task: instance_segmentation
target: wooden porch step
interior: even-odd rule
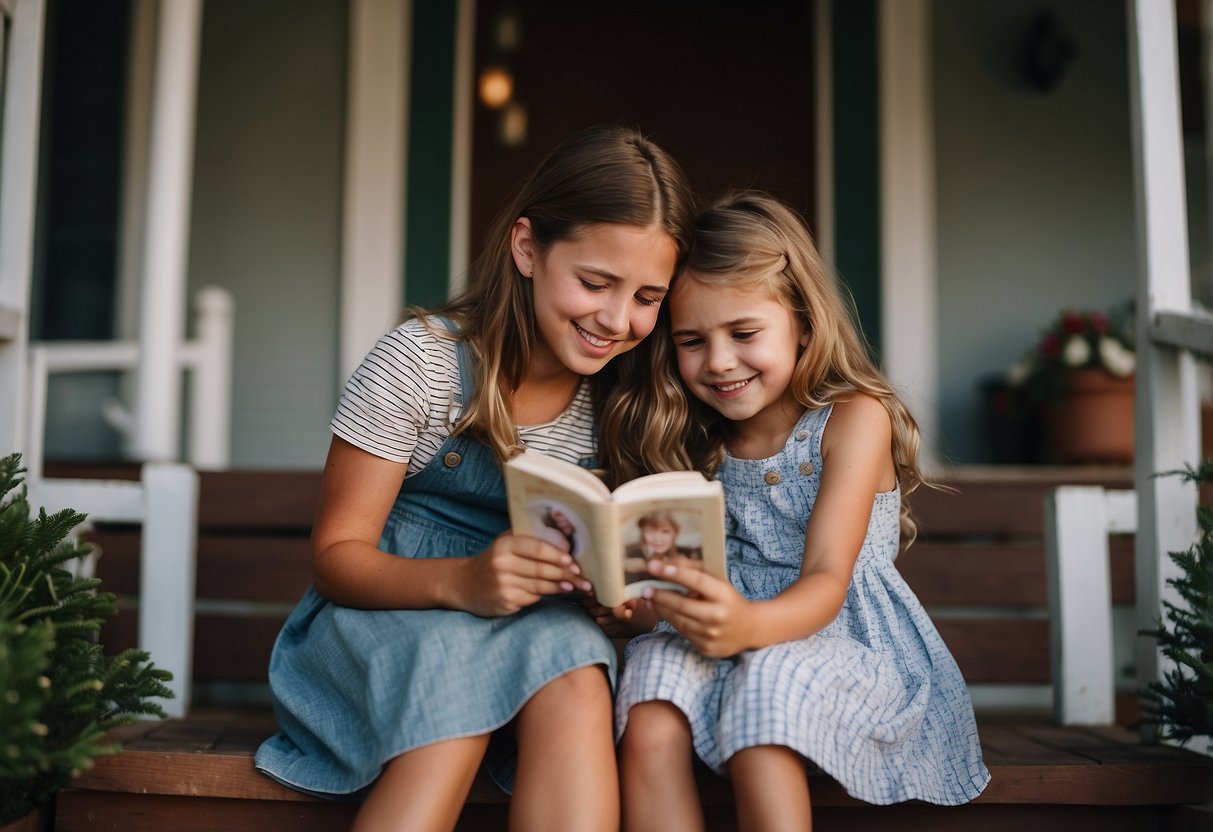
[[[1184,806],[1213,803],[1213,759],[1175,747],[1142,745],[1133,734],[1118,727],[1064,728],[1042,722],[987,719],[979,725],[983,749],[993,779],[981,797],[965,807],[937,807],[917,802],[877,808],[849,798],[836,782],[823,774],[810,778],[816,829],[868,829],[991,830],[1032,828],[1034,832],[1093,829],[1172,832],[1201,828],[1207,812],[1189,811]],[[251,758],[258,744],[275,730],[272,714],[264,708],[231,708],[200,711],[187,719],[137,723],[116,733],[125,745],[122,754],[101,759],[57,798],[56,832],[195,830],[293,830],[313,832],[347,829],[357,806],[305,797],[254,771]],[[474,783],[459,829],[468,830],[504,829],[507,800],[483,774]],[[735,829],[729,783],[704,770],[699,785],[711,830]]]

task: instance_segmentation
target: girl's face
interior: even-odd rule
[[[539,373],[564,369],[580,375],[593,375],[614,357],[634,348],[654,328],[660,304],[668,291],[678,258],[675,240],[662,228],[600,223],[583,228],[575,239],[557,242],[541,253],[532,239],[529,220],[521,217],[514,226],[512,240],[515,262],[522,274],[533,279],[534,311],[539,335],[530,372]]]
[[[662,523],[645,525],[641,530],[642,545],[648,554],[661,555],[667,553],[673,547],[676,537],[676,530],[668,524]]]
[[[679,281],[670,298],[671,321],[680,374],[693,394],[747,432],[760,431],[772,436],[790,429],[799,413],[788,390],[800,351],[809,341],[800,320],[782,303],[763,290],[704,285],[689,274]]]
[[[554,509],[549,513],[557,529],[566,534],[573,532],[574,530],[573,524],[565,514],[558,510]]]

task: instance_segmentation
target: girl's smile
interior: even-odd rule
[[[613,343],[612,339],[597,337],[583,328],[574,321],[573,325],[576,331],[586,340],[590,347],[595,348],[609,350]]]
[[[713,385],[722,397],[728,397],[734,394],[739,394],[747,386],[753,377],[733,382],[720,382]]]

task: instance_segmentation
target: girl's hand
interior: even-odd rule
[[[718,658],[733,656],[753,645],[753,605],[738,593],[730,583],[710,575],[698,569],[652,561],[648,565],[650,574],[663,580],[680,584],[690,591],[689,595],[669,590],[645,589],[645,594],[656,613],[669,622],[704,656]]]
[[[467,564],[463,571],[460,592],[461,608],[476,615],[490,617],[510,615],[546,596],[576,590],[589,591],[592,585],[580,575],[580,570],[571,555],[546,542],[533,537],[515,535],[507,531],[497,537],[487,550],[466,560]]]
[[[600,628],[609,638],[629,638],[651,630],[656,623],[656,619],[647,603],[640,599],[631,599],[616,607],[612,608],[599,604],[595,596],[591,593],[581,602]]]

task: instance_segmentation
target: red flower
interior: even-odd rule
[[[1082,332],[1086,325],[1081,314],[1067,310],[1062,314],[1061,323],[1063,332],[1067,334],[1073,334]]]
[[[1088,317],[1090,324],[1096,333],[1103,334],[1108,331],[1110,323],[1108,317],[1103,313],[1099,311],[1091,311]]]
[[[1041,341],[1038,347],[1038,351],[1043,357],[1050,358],[1056,357],[1060,354],[1062,342],[1060,336],[1049,332]]]

